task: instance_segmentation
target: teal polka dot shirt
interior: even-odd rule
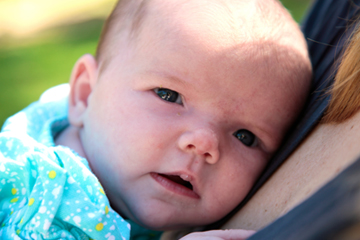
[[[68,85],[62,85],[43,94],[39,101],[32,104],[6,121],[0,134],[0,239],[38,239],[101,239],[110,240],[130,238],[130,224],[111,208],[102,186],[96,177],[91,171],[86,160],[70,149],[62,146],[55,146],[54,137],[61,131],[68,126],[67,115],[67,93]]]

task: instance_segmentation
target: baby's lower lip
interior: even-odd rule
[[[192,190],[167,178],[157,173],[152,172],[151,174],[150,172],[151,177],[161,185],[168,190],[181,195],[193,198],[198,199],[200,198],[198,194],[197,194]]]

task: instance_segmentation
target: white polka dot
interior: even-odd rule
[[[20,203],[18,207],[21,208],[24,206],[25,206],[25,205],[27,201],[28,200],[24,197]]]
[[[73,219],[74,222],[79,226],[80,226],[81,218],[79,216],[75,216]]]
[[[47,209],[45,206],[41,206],[39,209],[40,214],[41,213],[45,213]]]
[[[71,175],[67,180],[67,181],[69,184],[73,184],[75,181],[73,177]]]
[[[59,193],[60,194],[62,186],[58,186],[60,187],[55,187],[57,188],[53,189],[52,194],[54,195],[55,199],[58,198]]]
[[[44,230],[48,230],[51,224],[51,222],[47,219],[45,219],[43,228]]]
[[[87,188],[88,192],[92,195],[92,191],[93,193],[92,188],[92,187],[88,185]]]
[[[81,212],[81,209],[78,209],[75,211],[80,212]]]

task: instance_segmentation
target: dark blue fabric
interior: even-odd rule
[[[321,118],[328,104],[329,97],[326,93],[332,83],[338,60],[341,56],[343,48],[353,27],[354,21],[359,14],[360,10],[360,0],[316,0],[313,5],[303,23],[302,28],[308,44],[311,60],[313,67],[313,77],[311,93],[304,109],[297,122],[290,131],[290,133],[285,139],[282,146],[274,156],[259,179],[243,202],[227,216],[220,221],[210,226],[209,229],[216,228],[220,226],[230,218],[245,204],[297,147],[318,122]]]

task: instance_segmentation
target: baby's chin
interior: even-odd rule
[[[133,219],[134,222],[147,229],[149,229],[157,231],[162,231],[177,230],[184,229],[192,227],[196,227],[194,226],[177,223],[172,223],[154,220],[155,219],[150,220],[140,221],[136,219]]]
[[[134,213],[131,217],[128,218],[144,228],[153,230],[158,231],[162,231],[175,230],[184,229],[192,227],[197,227],[202,225],[200,224],[196,224],[192,225],[187,223],[187,224],[182,223],[179,221],[170,220],[166,217],[160,215],[152,214],[150,216],[142,214],[138,215]]]
[[[214,216],[202,217],[198,217],[200,214],[195,210],[189,214],[189,212],[175,211],[171,211],[172,208],[168,209],[161,205],[166,204],[161,201],[157,201],[153,202],[147,200],[145,205],[143,201],[136,201],[124,202],[117,199],[116,204],[112,204],[115,202],[111,200],[111,205],[114,210],[125,219],[128,219],[145,228],[157,231],[177,230],[182,229],[205,226],[219,219]]]

